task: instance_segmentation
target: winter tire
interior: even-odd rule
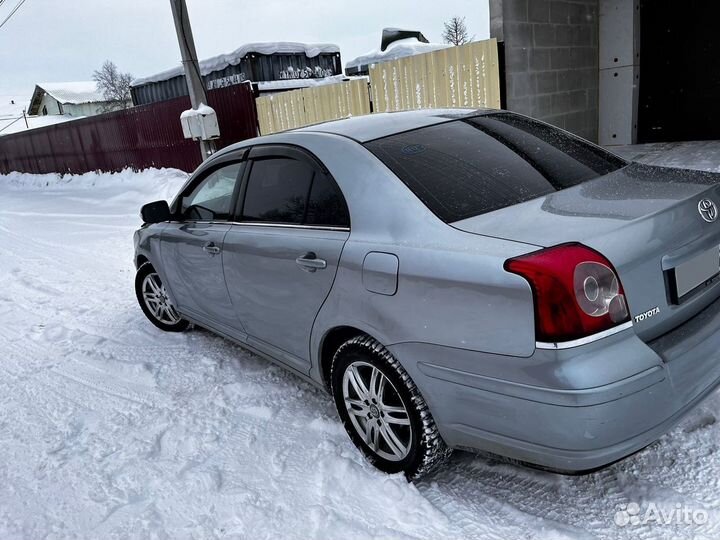
[[[146,317],[157,327],[165,331],[177,332],[185,330],[189,323],[181,317],[172,304],[160,277],[150,263],[145,263],[138,269],[135,280],[135,287],[137,299]]]
[[[409,376],[400,364],[380,343],[368,336],[358,336],[342,344],[334,355],[331,371],[331,389],[339,415],[350,438],[374,466],[387,473],[403,472],[409,480],[416,480],[431,471],[448,458],[451,452],[442,439],[425,401]]]

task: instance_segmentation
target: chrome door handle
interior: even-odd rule
[[[209,242],[204,245],[202,249],[208,253],[212,255],[218,254],[222,251],[220,247],[215,245],[213,242]]]
[[[309,252],[297,258],[295,262],[299,265],[302,270],[309,272],[314,272],[320,269],[324,269],[327,267],[327,263],[325,260],[317,258],[316,254],[313,252]]]

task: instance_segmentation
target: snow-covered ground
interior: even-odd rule
[[[29,129],[42,127],[72,120],[80,117],[73,117],[66,115],[27,116],[23,119],[23,110],[27,111],[29,104],[29,96],[10,95],[0,94],[0,136],[25,131]]]
[[[0,177],[0,538],[324,538],[476,538],[480,539],[601,538],[720,538],[720,394],[716,393],[677,428],[645,451],[598,473],[574,478],[541,472],[466,453],[456,453],[448,466],[416,485],[373,470],[349,442],[325,393],[211,333],[196,329],[180,334],[166,334],[151,326],[136,305],[133,291],[132,232],[139,225],[138,208],[144,202],[171,195],[187,176],[174,170],[64,177],[13,174]],[[679,508],[707,512],[705,525],[685,525],[677,518],[670,524],[615,525],[615,517],[633,502],[643,510],[653,503],[666,512]]]
[[[22,96],[6,94],[0,94],[0,135],[6,134],[14,131],[15,125],[21,123],[23,128],[25,128],[22,118],[22,112],[27,109],[30,99],[26,96]]]
[[[626,159],[658,166],[688,168],[720,172],[720,141],[690,141],[688,142],[675,142],[655,143],[610,147],[610,150],[617,153]]]

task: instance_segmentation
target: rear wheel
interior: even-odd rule
[[[148,319],[159,328],[166,331],[182,331],[186,329],[189,323],[179,315],[169,298],[165,287],[160,277],[150,263],[145,263],[137,271],[135,282],[136,295],[141,308]]]
[[[417,479],[431,471],[450,456],[451,451],[442,440],[428,407],[412,380],[395,358],[380,343],[368,336],[358,336],[342,344],[334,356],[331,372],[332,392],[339,415],[352,441],[378,469],[388,473],[404,472],[410,480]]]

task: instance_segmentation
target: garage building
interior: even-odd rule
[[[717,22],[720,18],[720,3],[691,0],[680,3],[667,0],[490,0],[491,36],[502,42],[506,106],[512,110],[541,119],[605,145],[671,141],[720,139],[720,42],[716,35]]]

